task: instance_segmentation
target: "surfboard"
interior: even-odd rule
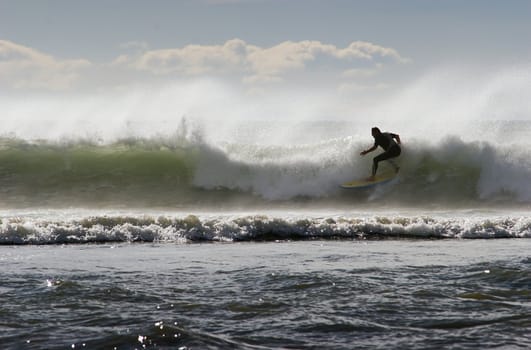
[[[397,173],[392,173],[383,173],[376,176],[374,181],[369,181],[365,179],[356,180],[349,182],[339,185],[343,188],[348,189],[359,189],[368,188],[379,185],[387,183],[391,181],[397,177]]]

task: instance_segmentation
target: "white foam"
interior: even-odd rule
[[[160,242],[229,241],[312,239],[323,239],[407,238],[531,238],[531,221],[527,216],[473,215],[464,215],[460,217],[450,217],[442,215],[404,215],[387,213],[377,216],[367,214],[349,215],[249,215],[243,214],[167,216],[157,218],[144,216],[95,216],[66,221],[36,220],[32,218],[4,218],[0,227],[0,243],[5,244],[31,244],[109,242]]]

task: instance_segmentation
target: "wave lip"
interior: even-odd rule
[[[178,243],[256,241],[342,239],[379,239],[390,238],[394,239],[463,238],[467,239],[482,238],[531,238],[531,218],[523,217],[450,219],[425,216],[404,217],[400,216],[352,217],[342,216],[314,217],[283,217],[262,215],[220,216],[210,216],[200,217],[193,215],[181,217],[162,216],[158,217],[112,216],[95,216],[74,220],[60,221],[17,218],[4,218],[0,225],[0,245],[101,243],[112,242],[174,242]]]

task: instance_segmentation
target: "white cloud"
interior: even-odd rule
[[[155,74],[160,74],[177,73],[187,75],[196,75],[214,72],[223,73],[237,69],[242,63],[242,61],[245,57],[246,44],[242,41],[237,39],[227,41],[224,45],[201,46],[203,45],[189,45],[182,48],[166,49],[148,51],[136,56],[122,55],[114,62],[121,65],[125,64],[134,69],[151,72]]]
[[[406,59],[401,57],[395,49],[379,46],[372,43],[360,41],[355,41],[357,42],[352,42],[349,46],[343,49],[336,49],[331,53],[339,58],[358,58],[372,60],[376,56],[385,57],[389,57],[403,63],[409,61]]]
[[[369,78],[375,76],[381,72],[384,67],[384,65],[380,63],[378,65],[377,63],[374,67],[364,68],[354,68],[345,70],[341,75],[345,78],[355,79],[364,78]]]
[[[82,70],[92,66],[90,62],[84,59],[70,60],[60,60],[34,49],[5,40],[0,40],[0,84],[8,86],[15,89],[24,88],[45,88],[55,90],[68,88],[79,78]]]
[[[379,59],[385,58],[402,63],[407,61],[395,49],[383,47],[372,43],[359,41],[353,42],[345,48],[339,48],[334,45],[310,40],[294,42],[286,41],[271,47],[261,47],[249,44],[239,39],[232,39],[221,45],[190,45],[180,48],[174,48],[148,51],[134,56],[123,55],[117,58],[114,63],[118,65],[124,65],[137,70],[146,71],[158,74],[176,73],[186,75],[195,75],[211,73],[219,74],[234,73],[240,74],[246,83],[261,82],[275,82],[282,81],[287,73],[304,70],[308,62],[317,60],[322,57],[348,63],[357,60],[375,61]]]
[[[306,62],[315,60],[318,54],[333,50],[333,46],[329,45],[324,45],[317,41],[304,41],[296,42],[286,41],[275,46],[268,48],[250,47],[246,59],[251,68],[252,76],[247,78],[247,81],[275,81],[281,79],[282,75],[290,71],[300,70],[305,68]]]
[[[372,43],[356,41],[343,48],[313,40],[297,41],[287,41],[268,47],[262,47],[250,44],[240,39],[233,39],[219,45],[188,45],[183,47],[154,50],[149,50],[146,42],[131,42],[120,45],[125,52],[110,63],[93,64],[86,59],[60,59],[35,49],[5,40],[0,40],[0,86],[16,89],[42,89],[53,90],[115,86],[154,79],[158,80],[192,77],[228,77],[239,80],[251,88],[270,83],[277,83],[285,81],[308,81],[320,79],[335,85],[338,80],[344,83],[360,83],[381,73],[383,62],[387,68],[394,63],[406,62],[395,49],[383,47]],[[307,69],[311,62],[311,70]]]

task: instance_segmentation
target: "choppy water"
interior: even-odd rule
[[[0,341],[3,349],[257,349],[375,349],[485,349],[489,348],[526,349],[531,347],[531,241],[527,239],[495,240],[445,240],[311,241],[256,243],[162,244],[104,244],[0,247],[2,282],[0,286]]]

